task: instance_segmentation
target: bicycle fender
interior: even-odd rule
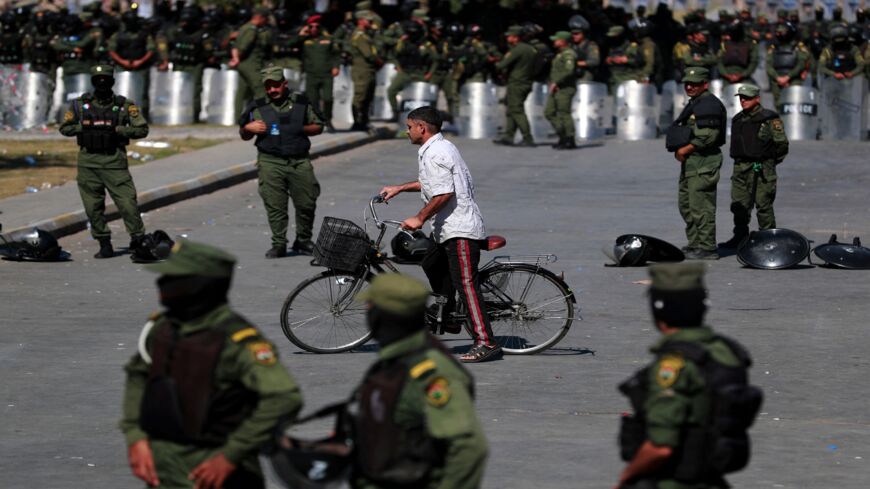
[[[539,272],[553,279],[567,290],[568,296],[575,305],[577,302],[574,292],[564,279],[560,276],[548,269],[528,264],[514,264],[512,265],[501,265],[488,269],[487,272],[493,271],[499,269],[505,268],[522,269],[535,272]]]

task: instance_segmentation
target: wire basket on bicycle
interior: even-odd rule
[[[315,244],[313,265],[321,266],[344,271],[352,271],[358,268],[371,248],[371,242],[365,231],[359,226],[353,222],[345,219],[330,217],[325,217]]]

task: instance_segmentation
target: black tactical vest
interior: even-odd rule
[[[121,118],[126,101],[125,97],[115,94],[111,105],[104,107],[98,106],[93,103],[93,94],[83,94],[79,101],[73,104],[73,110],[77,112],[77,115],[82,127],[81,133],[77,135],[77,143],[91,153],[114,154],[116,150],[122,149],[129,143],[128,139],[121,136],[116,132],[116,128],[121,122]]]
[[[92,51],[94,46],[90,45],[82,48],[82,52],[77,52],[73,50],[68,51],[63,53],[63,59],[68,60],[75,60],[90,57]],[[83,36],[77,35],[72,35],[65,38],[68,42],[77,42],[81,40]],[[87,33],[82,34],[87,37],[88,33]]]
[[[295,36],[281,31],[276,28],[273,31],[272,53],[274,58],[278,59],[285,58],[298,58],[301,52],[298,46],[290,44]]]
[[[776,159],[776,147],[772,137],[764,142],[757,136],[761,126],[764,122],[780,117],[777,113],[766,109],[762,109],[751,117],[741,114],[735,117],[732,123],[730,156],[738,161],[761,162]]]
[[[170,61],[176,64],[188,66],[198,64],[204,61],[203,51],[204,51],[202,40],[202,33],[199,29],[191,34],[180,28],[175,31],[175,36],[170,48]]]
[[[733,42],[728,42],[725,46],[722,61],[725,66],[738,66],[746,69],[750,63],[750,56],[751,50],[755,46],[751,43],[743,42],[739,43]]]
[[[52,37],[50,34],[34,34],[31,49],[30,60],[31,64],[37,67],[49,67],[54,64],[55,60],[54,58],[55,54],[49,43]]]
[[[416,71],[422,69],[424,66],[424,60],[422,55],[421,57],[421,49],[416,45],[409,42],[401,41],[401,45],[397,51],[396,56],[397,63],[402,70],[407,71]]]
[[[117,54],[122,58],[126,60],[137,60],[146,55],[147,51],[148,34],[144,29],[140,29],[134,33],[126,31],[122,31],[118,33],[117,44]]]
[[[290,110],[286,112],[279,112],[269,103],[264,99],[258,99],[255,103],[266,125],[266,132],[257,136],[255,144],[259,151],[271,155],[283,158],[296,157],[303,157],[307,155],[311,145],[310,140],[303,131],[308,104],[306,97],[297,94]]]
[[[777,46],[774,51],[772,64],[774,69],[777,73],[784,74],[796,67],[798,60],[797,48],[785,46],[781,47]]]
[[[857,48],[853,46],[848,46],[847,49],[831,49],[831,53],[832,55],[827,67],[837,73],[844,73],[854,71],[857,66],[855,59]]]
[[[242,318],[232,317],[222,324],[182,337],[174,326],[166,319],[153,329],[151,353],[152,359],[140,412],[140,426],[151,438],[162,439],[199,446],[220,446],[253,410],[257,401],[256,393],[247,389],[240,383],[224,390],[218,390],[215,384],[215,373],[221,353],[229,335],[246,322]]]
[[[22,38],[20,34],[16,32],[11,33],[3,33],[0,37],[0,64],[19,64],[23,61]]]

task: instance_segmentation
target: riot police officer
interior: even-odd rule
[[[810,53],[802,43],[796,40],[796,34],[795,27],[789,23],[783,23],[776,26],[776,41],[768,49],[766,64],[766,69],[770,82],[770,87],[777,107],[781,91],[788,86],[801,85],[809,72],[811,61]]]
[[[564,31],[560,31],[550,38],[557,53],[550,66],[549,79],[549,96],[546,103],[544,114],[553,127],[558,137],[558,142],[552,146],[556,149],[576,149],[574,122],[572,117],[571,108],[573,98],[576,93],[576,54],[570,45],[571,39],[571,33]]]
[[[355,488],[382,488],[405,489],[428,487],[441,487],[455,489],[474,489],[481,486],[488,449],[487,443],[474,409],[474,382],[472,376],[453,357],[440,342],[427,333],[424,318],[429,289],[417,280],[401,274],[384,274],[376,277],[359,298],[368,302],[368,326],[381,347],[376,363],[369,368],[355,394],[359,409],[355,422],[355,471],[350,485]]]
[[[367,11],[359,11],[355,13],[356,27],[351,37],[349,52],[352,59],[351,77],[353,82],[354,91],[352,106],[353,124],[350,130],[369,130],[369,114],[374,94],[375,74],[377,69],[381,67],[383,63],[371,35],[373,16]]]
[[[644,81],[643,69],[645,61],[641,47],[628,36],[623,26],[612,26],[607,32],[607,37],[611,47],[605,60],[605,65],[607,65],[610,71],[609,83],[611,92],[615,93],[616,86],[624,82],[633,80],[639,82]]]
[[[722,158],[720,148],[725,142],[727,115],[724,105],[709,90],[709,71],[703,67],[691,67],[686,69],[682,78],[686,92],[690,100],[667,133],[666,144],[668,151],[674,152],[675,158],[681,165],[679,181],[678,206],[682,217],[685,222],[688,245],[684,248],[687,259],[714,260],[719,258],[716,249],[716,197]]]
[[[686,42],[677,44],[674,48],[674,66],[677,71],[675,78],[678,82],[687,67],[703,67],[709,71],[712,75],[718,60],[716,53],[711,50],[708,39],[709,31],[704,28],[701,24],[693,24],[687,28],[687,38]]]
[[[180,12],[178,24],[167,30],[157,44],[162,59],[158,69],[165,72],[172,63],[172,70],[191,74],[193,78],[193,109],[194,121],[198,121],[201,108],[202,81],[205,61],[205,49],[207,36],[201,25],[201,11],[197,6],[186,7]]]
[[[573,17],[569,22],[572,38],[572,47],[575,52],[577,60],[577,66],[575,70],[575,75],[579,81],[593,81],[600,63],[600,53],[598,45],[586,36],[590,26],[588,22],[584,17],[578,15]]]
[[[821,74],[838,79],[849,79],[855,76],[861,76],[864,70],[865,61],[859,47],[849,41],[847,28],[837,24],[830,31],[831,43],[824,48],[819,59],[819,70]]]
[[[152,60],[155,56],[156,44],[153,38],[143,25],[136,9],[130,9],[122,15],[123,27],[108,40],[108,48],[110,56],[117,66],[126,71],[141,72],[144,79],[144,100],[140,101],[140,108],[147,119],[148,116],[149,105],[148,90],[150,80],[149,71]]]
[[[9,10],[0,15],[0,26],[2,26],[2,32],[0,32],[0,64],[21,64],[23,60],[23,37],[14,11]]]
[[[79,15],[67,15],[63,24],[63,34],[54,37],[49,46],[64,59],[61,64],[64,76],[83,74],[89,73],[91,65],[96,61],[103,42],[103,37],[99,30],[87,28],[85,20],[90,20],[91,15],[83,13]]]
[[[51,47],[50,43],[55,35],[52,28],[52,21],[56,16],[45,11],[41,11],[34,14],[34,29],[25,35],[23,44],[24,56],[25,61],[29,63],[31,71],[43,73],[49,75],[49,80],[53,84],[55,80],[55,73],[58,65],[57,60],[57,55]]]
[[[139,350],[125,366],[126,378],[122,418],[119,424],[128,446],[128,461],[133,474],[151,487],[264,488],[264,482],[258,458],[259,448],[266,444],[281,416],[291,421],[302,408],[302,397],[294,380],[279,361],[276,349],[251,322],[236,313],[228,304],[228,293],[236,261],[234,257],[215,247],[182,239],[175,243],[166,262],[145,266],[148,270],[160,274],[157,285],[164,311],[152,316],[143,331]]]
[[[335,132],[331,122],[333,106],[333,78],[339,75],[340,48],[330,35],[321,27],[321,15],[312,15],[306,21],[306,25],[299,31],[299,36],[302,40],[303,67],[306,77],[306,85],[305,92],[310,104],[320,113],[325,122],[327,131]]]
[[[699,263],[653,264],[649,270],[651,281],[649,299],[655,327],[663,336],[650,348],[656,359],[619,386],[619,390],[628,397],[634,412],[622,418],[619,439],[622,458],[629,463],[621,473],[617,487],[622,489],[663,488],[723,489],[730,487],[724,479],[725,473],[743,469],[750,458],[748,430],[757,416],[763,396],[759,388],[748,384],[749,353],[738,342],[716,333],[703,323],[707,307],[707,293],[703,279],[705,267]]]
[[[505,100],[507,108],[507,120],[504,134],[494,141],[495,144],[512,145],[515,133],[519,129],[523,139],[519,146],[534,147],[535,145],[529,122],[524,110],[524,103],[526,98],[531,91],[535,70],[537,53],[534,48],[522,40],[524,34],[521,26],[511,26],[506,33],[507,42],[511,47],[501,60],[496,63],[495,68],[500,71],[507,73],[507,92]]]
[[[739,22],[733,22],[726,27],[718,56],[718,67],[720,75],[729,83],[752,82],[751,78],[758,65],[758,47],[754,40],[745,38],[745,30]]]
[[[460,80],[463,76],[465,52],[465,26],[458,22],[452,22],[446,28],[446,37],[435,44],[438,61],[438,67],[433,80],[443,92],[447,103],[448,120],[453,120],[454,116],[458,115]]]
[[[492,73],[493,63],[498,61],[501,55],[496,46],[483,39],[481,26],[476,24],[470,24],[467,30],[468,34],[464,45],[463,82],[484,82],[488,80]]]
[[[748,84],[739,87],[737,94],[743,110],[734,117],[731,128],[730,154],[734,161],[731,195],[731,210],[734,216],[734,234],[732,238],[719,246],[723,248],[737,248],[741,242],[749,233],[749,225],[753,208],[757,209],[758,227],[762,230],[776,228],[773,204],[776,196],[777,178],[776,166],[784,160],[788,152],[789,144],[782,121],[777,113],[763,108],[760,101],[760,89],[754,85]]]
[[[281,8],[274,11],[275,26],[271,28],[271,41],[272,47],[271,58],[273,63],[284,68],[290,69],[300,73],[302,72],[302,60],[299,31],[299,26],[292,25],[292,16],[289,10]]]
[[[438,66],[438,54],[434,44],[425,36],[425,32],[419,23],[412,21],[405,21],[402,26],[403,34],[396,45],[395,52],[397,73],[391,82],[387,90],[387,96],[394,115],[394,121],[398,118],[399,110],[397,98],[398,94],[410,83],[427,81],[431,80]]]
[[[114,256],[110,230],[105,219],[105,198],[107,191],[115,203],[131,238],[130,249],[137,249],[145,230],[137,205],[137,194],[128,166],[126,147],[130,139],[139,139],[147,136],[149,129],[145,119],[134,102],[112,92],[114,82],[113,67],[109,65],[94,65],[90,71],[94,92],[84,94],[74,101],[65,113],[58,131],[66,137],[77,137],[77,142],[81,149],[78,156],[77,175],[76,179],[83,203],[91,228],[91,235],[100,243],[100,249],[94,258],[109,258]]]
[[[264,28],[271,12],[265,7],[259,7],[254,10],[252,18],[239,29],[239,33],[231,52],[230,68],[238,69],[239,75],[239,85],[236,95],[235,104],[237,113],[241,113],[244,105],[252,99],[256,100],[265,97],[262,84],[259,80],[259,73],[263,66],[265,52],[270,42],[268,30]]]

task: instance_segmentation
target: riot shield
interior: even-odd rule
[[[779,105],[777,109],[783,121],[788,140],[813,140],[817,139],[819,124],[818,114],[819,110],[819,99],[817,91],[811,87],[799,86],[790,86],[782,90]]]
[[[372,120],[391,120],[394,115],[387,96],[387,91],[397,73],[396,65],[392,63],[387,63],[380,68],[376,75],[374,98],[371,107],[370,116]]]
[[[49,113],[48,117],[50,121],[61,122],[63,114],[66,109],[67,105],[64,98],[65,93],[63,69],[59,67],[57,69],[54,77],[55,81]]]
[[[836,235],[832,235],[829,242],[816,247],[813,252],[817,257],[825,262],[824,265],[835,268],[854,269],[870,269],[870,249],[862,246],[858,237],[855,237],[852,244],[838,243]]]
[[[810,244],[806,237],[795,231],[781,228],[771,229],[751,232],[749,236],[739,245],[736,256],[739,262],[747,267],[772,270],[788,268],[796,265],[804,260],[809,256]]]
[[[333,78],[333,103],[332,122],[335,127],[341,129],[347,129],[353,124],[352,103],[354,89],[350,73],[350,66],[341,66],[339,74]]]
[[[499,103],[496,86],[488,82],[471,82],[463,85],[460,91],[460,102],[458,123],[460,136],[472,139],[487,139],[496,137],[503,129],[506,120],[504,106]]]
[[[524,111],[529,121],[531,133],[535,141],[540,141],[549,138],[555,134],[551,125],[544,115],[545,108],[549,94],[549,88],[547,84],[535,82],[532,86],[532,90],[527,96],[524,102]],[[521,138],[519,134],[516,137]]]
[[[682,88],[678,86],[674,80],[668,80],[662,84],[661,92],[658,97],[659,115],[658,127],[660,133],[664,133],[676,117],[675,112],[682,109],[681,106],[678,110],[675,106],[675,96],[677,91],[682,91]]]
[[[655,139],[657,135],[658,111],[656,105],[656,90],[654,85],[641,83],[632,80],[624,82],[617,86],[614,106],[616,114],[616,131],[619,138],[623,140],[634,140]]]
[[[589,82],[578,82],[575,96],[572,101],[572,118],[574,122],[576,138],[578,140],[591,140],[603,138],[606,130],[605,121],[612,119],[612,108],[608,106],[607,86],[603,83]]]
[[[63,85],[64,93],[63,100],[65,105],[67,106],[72,102],[85,93],[93,91],[90,74],[76,74],[74,75],[65,75],[63,78]]]
[[[857,76],[853,78],[840,80],[832,77],[823,76],[820,81],[821,103],[819,113],[821,138],[825,140],[851,140],[858,141],[866,138],[866,126],[865,115],[863,111],[863,100],[867,91],[867,81],[864,76]]]
[[[192,124],[194,120],[193,107],[193,96],[194,82],[192,73],[177,71],[168,71],[162,72],[152,67],[149,95],[150,105],[150,122],[154,124],[171,126],[178,125]]]
[[[116,94],[120,95],[140,105],[144,101],[146,80],[144,71],[126,71],[116,70],[114,74],[115,82],[113,90]]]
[[[289,89],[293,92],[304,92],[305,88],[305,75],[302,71],[290,68],[283,68],[283,77],[287,80]]]
[[[226,126],[232,126],[237,124],[239,115],[235,111],[235,99],[239,84],[239,71],[228,69],[227,65],[222,65],[220,70],[212,69],[206,69],[203,74],[203,92],[201,100],[205,100],[206,92],[206,84],[208,84],[208,100],[202,104],[207,110],[205,119],[208,123]]]
[[[46,125],[52,99],[54,81],[46,74],[30,71],[29,65],[25,64],[3,72],[0,84],[0,105],[2,105],[2,115],[3,124],[15,130],[22,130]]]
[[[672,120],[676,120],[689,102],[690,98],[686,93],[684,87],[681,85],[676,85],[673,97],[673,115]],[[667,126],[664,128],[667,129]]]
[[[758,50],[758,64],[752,75],[752,78],[763,93],[770,90],[768,75],[766,71],[766,64],[768,43],[762,40],[756,47]]]
[[[422,82],[414,82],[407,85],[401,92],[400,114],[398,124],[399,129],[405,127],[406,118],[408,113],[417,108],[430,105],[435,106],[438,100],[439,92],[438,86],[430,83]]]
[[[209,110],[209,100],[212,95],[212,82],[216,72],[221,71],[215,68],[204,68],[202,78],[202,87],[200,107],[200,111],[198,115],[198,121],[207,121]]]
[[[709,82],[708,90],[718,98],[721,100],[723,99],[725,88],[725,83],[723,79],[714,79]]]

